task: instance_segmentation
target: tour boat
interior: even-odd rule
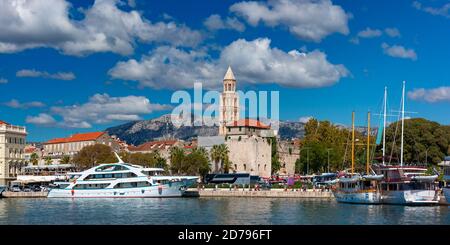
[[[333,193],[337,201],[343,203],[366,204],[381,204],[381,195],[379,187],[379,182],[384,176],[373,174],[370,170],[370,111],[368,114],[367,148],[366,175],[361,175],[357,173],[354,173],[355,155],[355,143],[354,111],[352,114],[352,161],[351,174],[346,174],[339,178],[337,186],[333,191]]]
[[[337,189],[333,191],[334,196],[338,202],[346,203],[363,204],[381,204],[381,194],[375,181],[371,180],[365,178],[359,174],[354,174],[352,175],[347,175],[340,178],[339,179],[338,185]]]
[[[94,167],[79,173],[72,173],[68,174],[70,179],[69,182],[55,182],[59,188],[51,188],[47,196],[50,198],[62,197],[63,198],[119,198],[172,197],[181,197],[187,188],[196,182],[198,178],[197,176],[163,176],[164,169],[160,168],[146,168],[141,166],[124,163],[121,159],[119,163],[103,164]]]
[[[447,203],[450,204],[450,163],[450,156],[449,156],[444,159],[444,167],[443,165],[444,170],[444,174],[443,178],[446,184],[447,185],[443,187],[443,193]]]
[[[418,166],[404,166],[403,160],[404,142],[404,131],[405,97],[405,82],[403,82],[402,90],[401,111],[401,136],[400,157],[400,161],[399,165],[395,166],[386,165],[384,162],[384,145],[383,148],[383,164],[375,168],[376,173],[384,176],[384,177],[380,184],[381,184],[382,202],[388,204],[411,205],[425,205],[438,204],[439,200],[439,193],[435,183],[435,182],[439,175],[426,175],[427,168]]]

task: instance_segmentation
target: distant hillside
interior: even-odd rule
[[[130,144],[138,145],[148,141],[156,140],[165,137],[172,137],[185,140],[188,140],[194,137],[201,136],[213,136],[218,134],[218,127],[214,126],[190,127],[183,126],[178,128],[173,125],[170,120],[170,115],[165,115],[158,118],[147,120],[138,121],[126,123],[121,125],[105,129],[110,135],[115,135],[124,140]],[[301,138],[304,136],[304,124],[300,122],[295,122],[281,121],[280,124],[279,134],[282,139]]]

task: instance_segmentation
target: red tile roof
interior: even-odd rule
[[[36,147],[32,146],[28,147],[27,146],[24,150],[25,153],[32,153],[36,151],[38,149]]]
[[[65,143],[71,142],[90,141],[95,140],[104,134],[106,133],[104,132],[90,132],[88,133],[81,133],[75,134],[67,138],[58,138],[52,139],[46,142],[46,144]]]
[[[258,120],[252,119],[242,119],[238,121],[235,121],[227,125],[227,126],[232,127],[251,127],[263,129],[270,129],[270,126],[266,125],[262,123]]]
[[[160,141],[157,141],[147,142],[135,147],[129,147],[127,148],[131,151],[146,151],[158,149],[165,149],[166,147],[170,147],[177,143],[177,140],[164,140]]]
[[[0,120],[0,125],[3,124],[9,125],[10,124],[4,121]]]

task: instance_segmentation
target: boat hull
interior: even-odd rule
[[[401,191],[387,191],[382,194],[382,199],[383,203],[387,204],[410,205],[431,205],[438,204],[439,200],[439,196],[437,195],[436,191],[432,190],[405,190]]]
[[[64,189],[51,189],[47,197],[50,198],[148,198],[171,197],[180,197],[185,193],[186,185],[182,182],[176,182],[169,184],[165,185],[151,186],[146,187],[124,188],[116,189],[112,188],[98,189],[75,189],[73,190],[68,188]]]
[[[381,196],[379,192],[363,192],[365,191],[357,192],[341,192],[337,191],[339,192],[333,192],[334,195],[337,202],[343,203],[364,204],[380,204],[381,202]]]
[[[3,193],[6,189],[6,186],[0,186],[0,197],[2,197],[2,191]]]
[[[447,204],[450,204],[450,187],[444,187],[443,189],[443,193],[446,200]]]

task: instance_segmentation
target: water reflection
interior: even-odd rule
[[[426,207],[413,207],[382,205],[357,205],[337,203],[333,200],[283,198],[279,199],[273,198],[182,198],[152,199],[44,199],[0,199],[0,224],[450,224],[450,209],[444,206]]]

